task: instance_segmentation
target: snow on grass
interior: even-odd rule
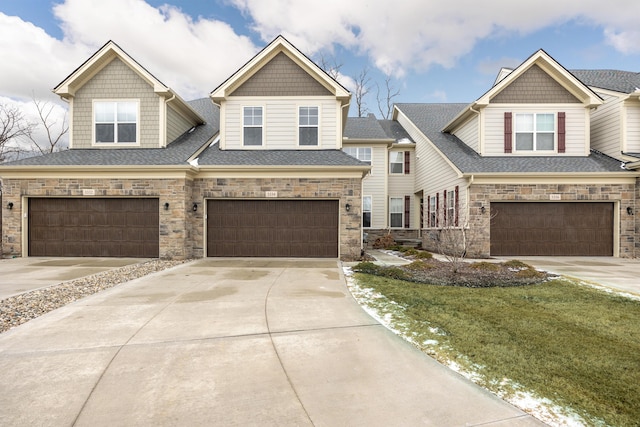
[[[354,279],[352,268],[343,266],[344,273],[349,290],[355,299],[368,314],[388,329],[414,345],[425,353],[435,358],[444,365],[477,384],[487,389],[499,397],[553,427],[576,427],[594,424],[594,420],[585,421],[580,415],[569,409],[557,405],[549,399],[537,397],[518,384],[506,378],[499,382],[489,381],[482,375],[483,367],[470,362],[461,354],[456,359],[464,363],[459,363],[446,357],[443,350],[451,350],[435,339],[426,339],[420,340],[417,333],[411,330],[411,322],[405,316],[403,307],[372,289],[364,287]],[[430,326],[427,330],[432,334],[438,336],[445,336],[446,332],[438,328]],[[631,294],[627,294],[635,299],[640,297]],[[608,290],[617,294],[621,292]],[[599,286],[593,286],[598,288],[607,289]],[[594,285],[584,282],[590,286]]]

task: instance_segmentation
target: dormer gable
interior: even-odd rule
[[[70,136],[70,148],[155,148],[164,147],[190,128],[204,123],[204,119],[179,96],[143,67],[114,42],[110,40],[52,90],[70,104],[71,129]]]
[[[340,100],[343,105],[348,105],[350,98],[350,92],[295,47],[282,36],[279,36],[211,93],[210,97],[215,103],[219,103],[230,96],[316,96],[320,95],[333,96]],[[293,84],[291,88],[285,86]]]

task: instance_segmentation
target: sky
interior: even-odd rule
[[[305,54],[317,62],[339,65],[339,81],[353,91],[355,76],[367,69],[371,89],[365,100],[366,108],[380,118],[376,96],[376,86],[385,94],[385,78],[398,93],[394,102],[473,102],[491,87],[501,67],[515,67],[539,49],[543,49],[568,69],[614,69],[640,72],[640,1],[636,0],[336,0],[310,1],[302,0],[0,0],[0,103],[11,103],[23,108],[27,116],[34,113],[30,99],[35,98],[56,103],[56,114],[64,114],[64,104],[51,93],[52,89],[110,39],[114,41],[160,80],[188,100],[206,96],[280,33]],[[353,100],[350,115],[357,115]]]

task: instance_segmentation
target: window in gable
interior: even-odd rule
[[[390,227],[397,228],[403,228],[404,204],[404,198],[390,198]]]
[[[260,106],[243,107],[243,146],[261,146],[263,137],[263,108]]]
[[[372,196],[363,196],[362,203],[362,226],[366,228],[371,228],[372,204]]]
[[[95,101],[93,105],[94,107],[94,143],[132,143],[134,144],[138,142],[138,101]]]
[[[404,174],[404,151],[393,151],[389,153],[389,174]]]
[[[515,151],[553,151],[555,147],[555,115],[552,113],[532,113],[528,114],[515,114]]]
[[[371,165],[372,155],[372,151],[371,147],[346,147],[342,150],[349,155],[361,161]]]
[[[318,107],[312,107],[306,106],[304,107],[299,107],[299,145],[303,146],[318,146],[318,122],[319,124],[318,115]]]

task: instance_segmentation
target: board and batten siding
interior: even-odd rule
[[[195,125],[185,118],[175,110],[174,110],[169,103],[167,110],[167,139],[166,144],[170,143],[176,139]]]
[[[615,157],[619,156],[621,149],[621,124],[622,98],[614,95],[602,93],[597,93],[606,101],[596,109],[591,112],[591,148],[595,149],[610,156]]]
[[[630,153],[640,153],[640,104],[635,103],[634,105],[625,105],[626,115],[626,140],[622,151]]]
[[[127,144],[138,148],[158,148],[160,144],[160,125],[159,121],[160,109],[159,97],[153,90],[152,86],[122,61],[116,57],[77,91],[73,99],[72,114],[72,131],[71,140],[72,148],[116,147],[120,148],[128,146],[125,144],[93,144],[93,100],[139,100],[139,116],[138,120],[140,140],[139,144]]]
[[[340,103],[334,98],[324,98],[306,99],[296,98],[292,99],[248,98],[236,98],[225,101],[223,105],[224,113],[221,117],[224,121],[224,149],[339,149],[341,145],[339,138],[340,133],[338,128],[341,124],[340,117]],[[298,108],[303,106],[317,106],[319,110],[319,146],[298,146]],[[242,139],[243,121],[242,114],[244,106],[263,106],[263,145],[259,147],[244,147]]]
[[[513,145],[515,153],[504,153],[504,112],[512,112],[514,116],[519,113],[556,113],[556,129],[557,127],[557,112],[566,112],[566,128],[565,153],[556,153],[560,156],[584,156],[589,154],[589,111],[581,104],[550,104],[546,105],[542,104],[517,104],[506,105],[490,105],[484,111],[484,129],[485,133],[484,148],[483,156],[511,156],[518,155],[515,151],[515,142]],[[520,154],[532,156],[536,153],[531,151]],[[514,121],[514,136],[515,134],[515,119]],[[557,148],[557,133],[555,147]]]
[[[478,115],[476,114],[469,120],[463,125],[454,131],[453,134],[471,148],[477,152],[481,151],[480,150],[479,145],[479,126],[480,120]]]

